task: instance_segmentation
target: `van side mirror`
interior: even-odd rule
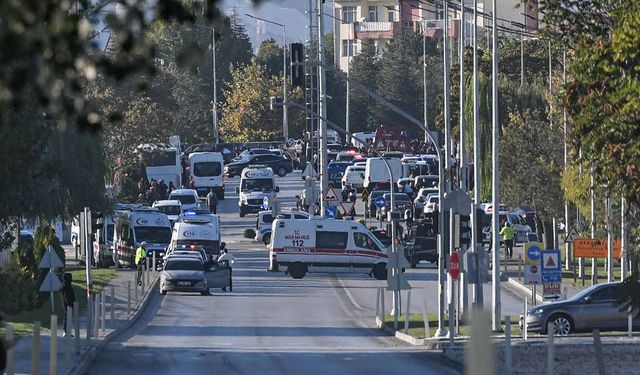
[[[279,192],[280,190],[279,186],[276,186],[275,188],[275,192]]]
[[[237,192],[239,195],[240,191],[239,187],[236,187],[235,192],[236,190],[236,194]]]

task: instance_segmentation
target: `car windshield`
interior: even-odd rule
[[[178,200],[183,204],[192,204],[196,203],[196,199],[194,195],[179,195],[175,194],[177,195],[170,195],[169,199]]]
[[[169,260],[166,264],[164,270],[181,271],[199,271],[203,270],[203,266],[201,262],[197,260],[182,259],[176,260]]]
[[[246,179],[242,181],[241,191],[253,191],[257,190],[264,191],[268,191],[273,190],[273,180],[269,178],[263,179]]]
[[[182,212],[180,206],[174,205],[168,205],[166,206],[157,206],[156,208],[161,212],[167,215],[178,215]]]
[[[210,162],[198,162],[194,163],[193,170],[193,175],[197,177],[201,177],[218,176],[222,173],[221,167],[221,163],[216,161]]]
[[[171,240],[171,229],[167,227],[136,226],[138,227],[134,227],[136,241],[140,242],[145,241],[151,243],[169,243]]]

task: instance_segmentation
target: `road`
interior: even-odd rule
[[[134,372],[138,374],[205,373],[219,372],[226,374],[385,374],[391,373],[414,374],[456,374],[462,371],[461,366],[447,361],[438,354],[410,346],[387,336],[372,328],[376,288],[385,286],[385,282],[359,275],[308,274],[303,280],[295,280],[281,273],[267,273],[268,251],[263,245],[241,237],[243,230],[255,225],[255,214],[239,219],[235,189],[238,178],[228,180],[227,199],[220,202],[219,212],[223,227],[223,239],[238,260],[234,269],[234,289],[232,293],[213,291],[212,296],[182,294],[154,295],[143,315],[129,330],[113,340],[96,358],[88,370],[88,374],[117,374]],[[407,275],[414,288],[415,300],[427,298],[432,312],[436,311],[437,272],[433,266],[421,265],[419,269],[408,270]],[[302,184],[298,172],[277,181],[283,206],[292,206]],[[503,292],[504,312],[515,314],[522,305],[519,298]],[[490,302],[489,285],[485,299]]]

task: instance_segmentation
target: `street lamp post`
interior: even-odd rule
[[[287,100],[288,96],[287,91],[287,59],[286,36],[286,25],[279,23],[266,19],[254,16],[250,14],[244,14],[251,18],[282,27],[282,37],[283,59],[283,104],[283,134],[284,142],[286,143],[289,137],[288,134],[288,119]]]

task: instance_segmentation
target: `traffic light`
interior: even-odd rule
[[[475,230],[474,235],[475,233],[475,239],[476,243],[481,243],[483,239],[483,222],[484,214],[485,214],[483,210],[479,208],[476,208],[475,213],[475,220],[474,227],[475,225]]]
[[[304,66],[296,64],[304,62],[304,45],[301,43],[291,43],[291,82],[292,86],[297,86],[302,87],[304,84]]]
[[[104,224],[103,215],[101,212],[97,211],[93,211],[92,213],[91,211],[91,232],[94,233],[103,228]]]
[[[459,236],[460,246],[464,245],[471,246],[471,216],[465,216],[461,215],[459,221],[460,226],[459,230],[460,238]]]

